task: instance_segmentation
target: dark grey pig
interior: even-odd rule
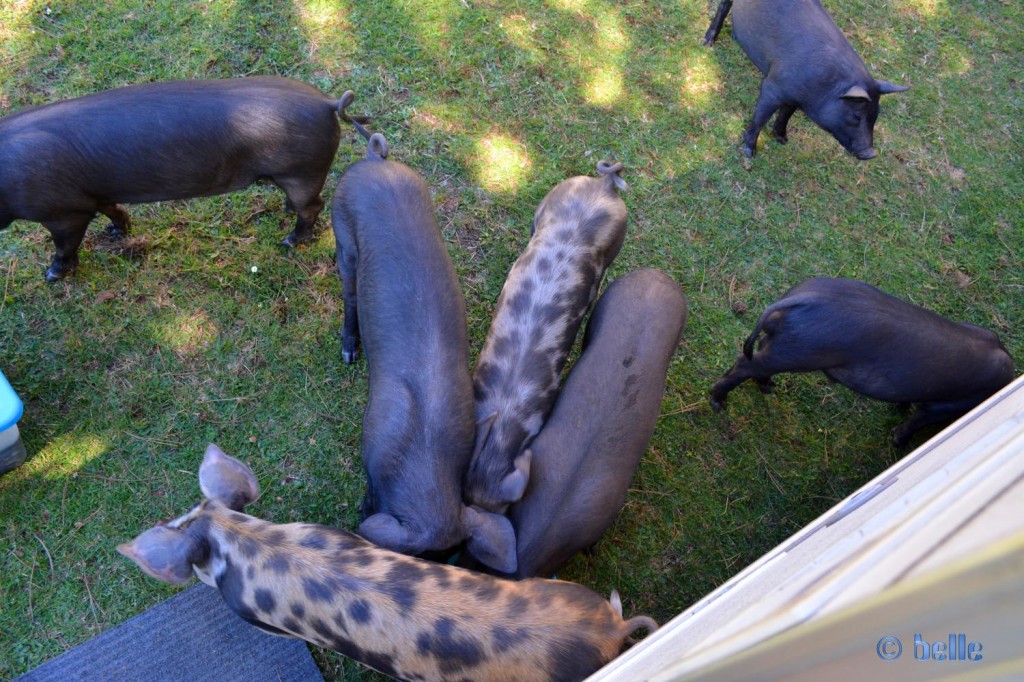
[[[687,318],[686,298],[677,284],[666,274],[650,269],[633,272],[614,281],[600,297],[588,322],[581,356],[572,368],[548,420],[530,446],[532,457],[530,481],[523,498],[508,509],[517,537],[517,578],[536,576],[551,577],[577,552],[595,544],[611,525],[624,504],[630,482],[653,433],[660,411],[668,366],[681,337]]]
[[[1013,377],[1012,360],[994,332],[972,324],[953,322],[933,312],[894,297],[858,280],[814,278],[795,286],[762,313],[734,366],[711,389],[711,406],[716,410],[722,409],[728,392],[750,377],[765,391],[770,390],[772,374],[822,370],[829,378],[869,397],[901,404],[917,403],[917,411],[893,430],[893,443],[902,448],[916,431],[926,425],[958,418],[1008,383]],[[757,352],[753,347],[760,336]]]
[[[586,310],[594,300],[606,268],[618,254],[625,236],[626,208],[617,190],[626,186],[618,174],[622,165],[599,162],[600,178],[577,176],[561,182],[545,196],[535,214],[529,244],[511,269],[498,300],[492,323],[473,376],[477,423],[476,444],[464,487],[466,501],[495,512],[501,512],[523,495],[530,474],[530,454],[523,449],[538,432],[555,399],[560,375]]]
[[[387,147],[381,135],[373,135],[367,157],[349,167],[340,180],[332,203],[332,219],[344,296],[343,360],[354,363],[360,336],[369,368],[369,397],[363,420],[362,454],[368,482],[359,533],[376,544],[408,555],[450,549],[468,538],[467,549],[484,564],[503,571],[515,570],[514,535],[508,519],[463,505],[461,486],[472,453],[474,426],[472,384],[469,376],[467,329],[463,295],[434,217],[434,207],[425,181],[409,167],[386,159]]]
[[[112,220],[107,229],[115,236],[123,236],[129,230],[129,215],[120,203],[142,203],[219,194],[241,189],[258,180],[270,180],[286,192],[287,207],[297,213],[295,228],[283,241],[290,246],[312,239],[314,223],[323,206],[320,194],[341,137],[336,114],[338,103],[308,84],[280,77],[255,77],[239,79],[172,81],[133,85],[29,109],[0,119],[0,230],[19,218],[41,223],[50,231],[57,252],[45,274],[48,281],[59,280],[77,268],[79,248],[90,220],[100,211]]]
[[[778,111],[773,128],[774,138],[781,143],[787,142],[787,122],[798,107],[814,122],[834,136],[845,149],[859,159],[866,160],[877,156],[873,146],[873,128],[879,112],[880,95],[904,91],[908,88],[873,78],[863,62],[818,0],[736,0],[733,15],[733,36],[749,58],[765,74],[751,124],[744,130],[742,150],[747,157],[754,157],[760,131],[774,112]],[[702,42],[709,46],[713,44],[732,5],[733,0],[723,0]]]

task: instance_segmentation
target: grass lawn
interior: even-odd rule
[[[888,431],[903,418],[893,407],[858,396],[818,375],[784,375],[772,396],[745,384],[731,394],[727,413],[712,414],[706,392],[733,360],[761,309],[794,284],[814,274],[860,278],[952,318],[997,330],[1018,364],[1024,363],[1024,124],[1024,6],[1016,0],[855,0],[825,3],[875,76],[913,88],[885,99],[875,134],[878,159],[860,163],[800,113],[793,117],[786,147],[762,135],[758,157],[747,162],[736,149],[757,95],[759,74],[725,30],[713,50],[698,45],[713,12],[708,1],[508,0],[291,0],[74,0],[7,0],[0,9],[0,116],[46,102],[147,80],[281,74],[307,81],[336,96],[351,87],[398,159],[423,173],[432,189],[438,219],[465,291],[474,360],[508,269],[527,241],[533,210],[549,188],[569,175],[592,174],[600,157],[624,161],[630,232],[608,279],[641,267],[660,267],[683,285],[690,303],[690,323],[671,367],[661,417],[620,518],[592,556],[580,556],[560,575],[602,592],[619,589],[626,613],[669,619],[904,454],[888,446]],[[199,502],[197,468],[207,441],[253,465],[264,491],[251,513],[277,522],[312,521],[353,529],[363,485],[358,439],[367,386],[365,361],[346,367],[340,357],[341,294],[326,210],[315,243],[287,253],[277,242],[292,228],[281,190],[257,186],[228,196],[131,207],[134,234],[123,243],[108,242],[98,219],[85,242],[78,274],[55,285],[42,280],[53,246],[41,225],[20,221],[0,233],[0,366],[26,404],[21,430],[32,459],[0,482],[0,679],[18,675],[175,593],[114,552],[115,545]],[[339,655],[318,651],[316,660],[330,680],[375,677]],[[363,140],[346,128],[325,195],[329,197],[341,171],[364,152]]]

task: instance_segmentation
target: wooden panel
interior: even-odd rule
[[[667,669],[680,674],[679,661],[686,661],[685,670],[693,670],[755,648],[770,638],[826,616],[844,614],[886,590],[899,588],[902,582],[920,578],[966,556],[970,557],[1002,539],[1024,532],[1024,388],[1023,376],[898,462],[629,651],[592,676],[590,680],[642,680],[662,676]],[[1024,611],[1019,611],[1018,632],[1024,619]],[[876,664],[883,662],[870,650]]]

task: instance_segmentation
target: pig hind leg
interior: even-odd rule
[[[781,144],[785,144],[788,142],[787,127],[789,120],[797,108],[795,105],[784,104],[779,109],[773,125],[773,135],[776,141]]]
[[[316,220],[324,206],[321,194],[324,177],[310,178],[285,177],[272,179],[286,194],[287,207],[296,212],[296,222],[293,231],[281,241],[283,245],[290,247],[313,240]]]
[[[74,272],[78,264],[78,252],[88,225],[95,213],[77,213],[57,220],[49,221],[43,224],[50,232],[56,251],[51,263],[45,274],[46,281],[55,282]]]
[[[754,379],[757,383],[762,392],[769,392],[774,385],[771,378],[777,371],[773,368],[765,368],[756,354],[753,359],[749,359],[744,355],[740,353],[734,366],[714,384],[711,390],[710,400],[713,410],[718,411],[724,407],[727,395],[732,389],[748,379]]]
[[[712,21],[702,41],[702,45],[710,47],[713,45],[733,4],[733,0],[721,0],[715,16]]]

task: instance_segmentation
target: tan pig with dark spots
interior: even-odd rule
[[[630,633],[639,628],[654,630],[657,623],[643,615],[624,621],[616,594],[611,603],[583,586],[563,581],[536,579],[511,582],[456,567],[433,563],[380,548],[349,532],[313,524],[272,524],[241,512],[259,493],[254,474],[246,465],[210,444],[200,468],[200,485],[207,498],[184,516],[151,529],[117,548],[148,574],[165,582],[184,584],[194,572],[204,582],[218,589],[228,606],[243,619],[269,633],[303,639],[341,653],[379,671],[402,680],[582,680],[619,654]]]

